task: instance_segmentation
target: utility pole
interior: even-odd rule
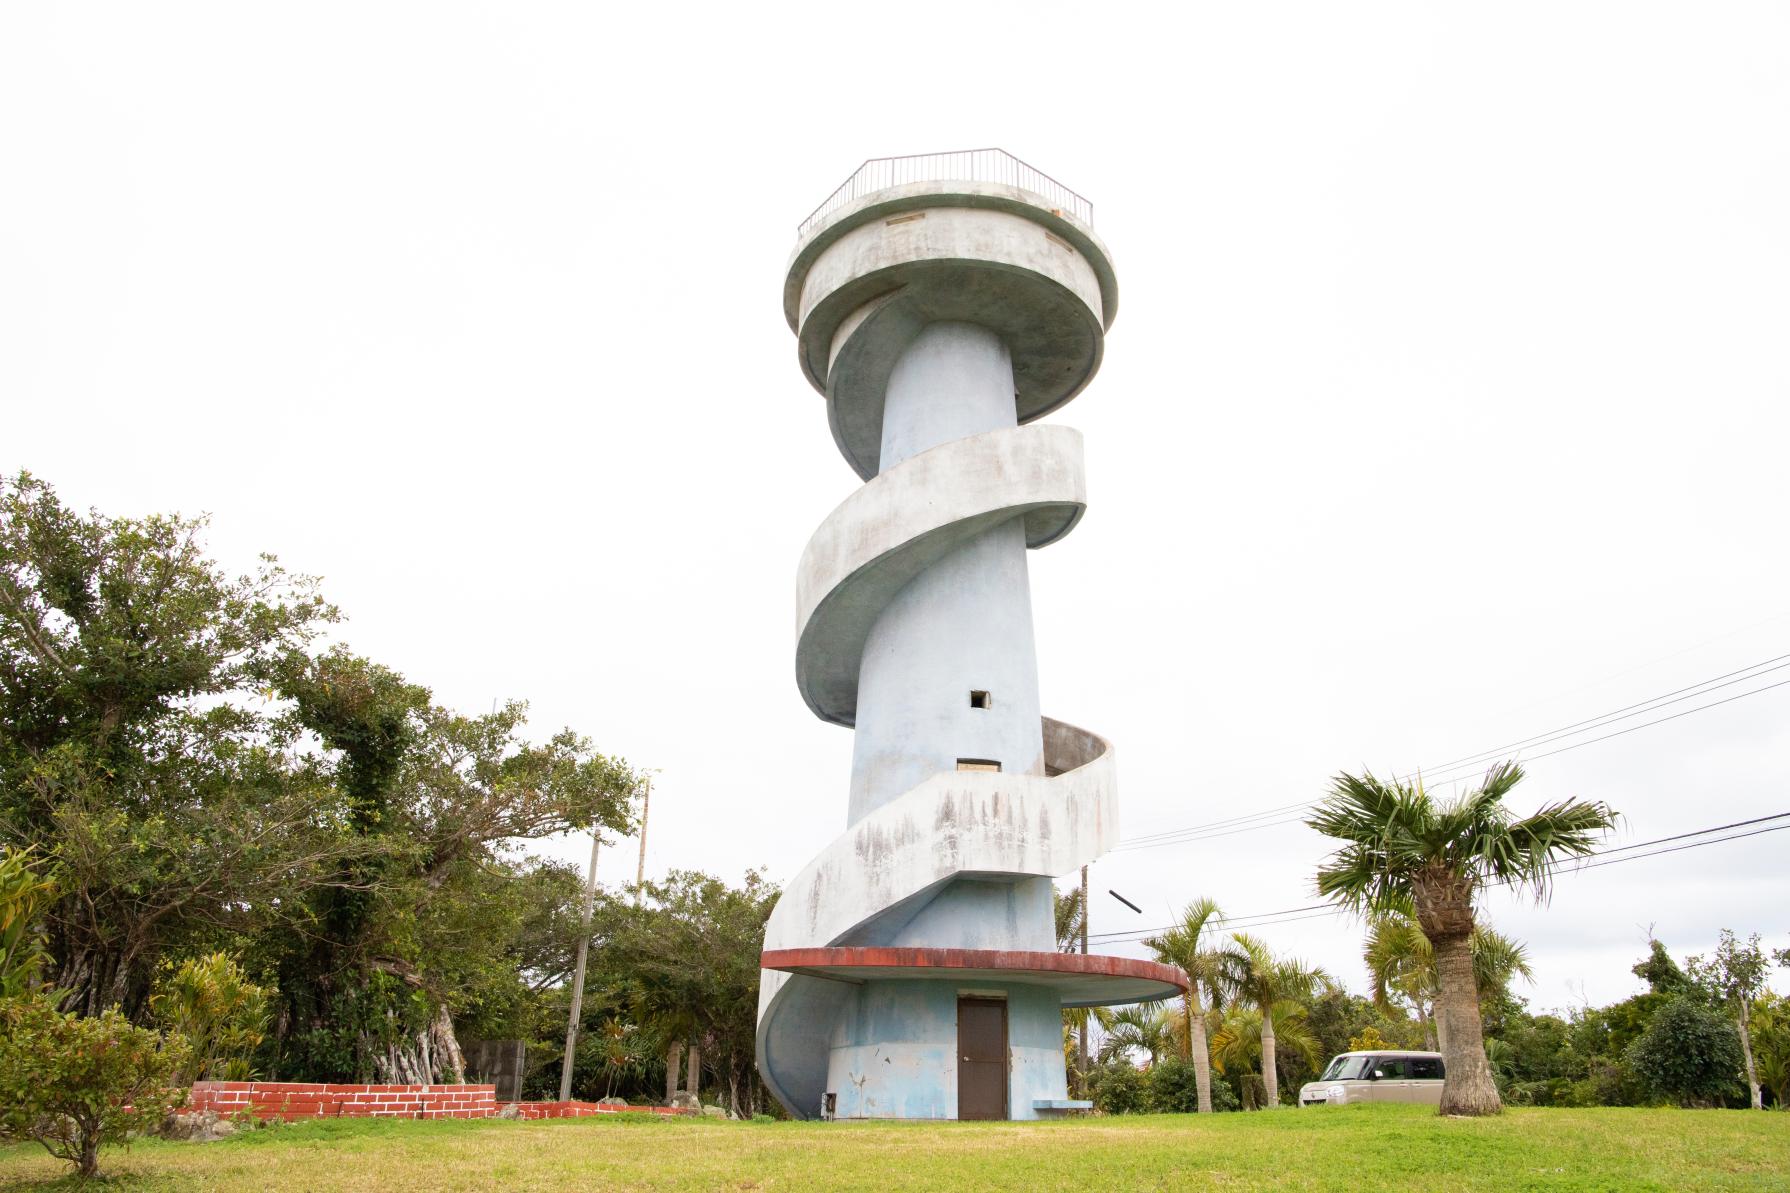
[[[582,908],[581,931],[579,938],[559,1096],[561,1102],[569,1100],[578,1030],[580,1021],[594,906],[600,837],[600,826],[593,826],[593,840],[586,887]]]
[[[1088,866],[1082,865],[1080,872],[1081,883],[1080,890],[1081,908],[1080,943],[1082,955],[1086,956],[1089,951],[1089,918],[1091,911],[1089,899]],[[1079,1031],[1079,1068],[1082,1075],[1080,1082],[1085,1088],[1086,1074],[1088,1070],[1088,1049],[1089,1043],[1088,1014],[1084,1014]]]
[[[645,780],[643,791],[643,800],[639,839],[639,858],[637,872],[635,897],[636,907],[640,905],[643,896],[644,868],[646,853],[648,817],[650,809],[650,797],[652,782],[650,773]]]

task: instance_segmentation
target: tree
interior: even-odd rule
[[[268,680],[293,703],[292,715],[326,750],[319,765],[342,795],[341,832],[359,846],[339,864],[333,883],[314,894],[307,907],[307,931],[277,959],[285,1029],[278,1042],[282,1068],[316,1077],[423,1082],[460,1079],[463,1063],[452,1019],[454,995],[444,976],[466,968],[459,949],[429,953],[426,927],[442,925],[439,908],[487,887],[515,842],[598,827],[620,834],[632,829],[631,805],[642,780],[625,762],[596,754],[589,741],[566,729],[539,746],[521,737],[527,706],[513,701],[486,715],[462,716],[434,705],[428,691],[386,668],[339,648],[317,658],[289,655],[266,668]]]
[[[0,839],[15,847],[34,847],[58,860],[58,897],[46,913],[53,981],[69,1005],[92,1015],[108,1005],[140,1010],[158,952],[266,917],[328,872],[327,796],[290,752],[292,740],[252,697],[255,667],[273,655],[305,647],[337,613],[317,595],[315,581],[286,572],[268,555],[252,575],[232,578],[204,557],[199,542],[205,519],[84,517],[64,507],[47,485],[23,473],[0,483]]]
[[[1395,994],[1414,1011],[1430,1049],[1438,1046],[1433,1010],[1437,989],[1434,949],[1413,916],[1404,910],[1370,916],[1363,954],[1368,970],[1375,1002],[1390,1009]],[[1533,977],[1523,945],[1487,927],[1475,927],[1469,938],[1476,992],[1482,1004],[1487,997],[1502,994],[1514,976]]]
[[[1100,1058],[1103,1063],[1135,1049],[1144,1052],[1152,1063],[1158,1062],[1173,1050],[1173,1015],[1167,1009],[1147,1004],[1130,1004],[1113,1012],[1100,1047]]]
[[[1146,939],[1143,944],[1154,952],[1159,961],[1179,967],[1188,979],[1188,988],[1183,997],[1185,1054],[1192,1061],[1196,1082],[1198,1112],[1212,1114],[1210,1054],[1205,1028],[1205,1009],[1201,989],[1215,992],[1222,978],[1220,953],[1208,945],[1208,930],[1224,918],[1215,900],[1203,896],[1184,908],[1179,922],[1159,936]]]
[[[1756,1058],[1759,1081],[1770,1090],[1779,1109],[1790,1109],[1790,999],[1768,992],[1760,996],[1752,1014],[1750,1047]]]
[[[1630,1063],[1655,1094],[1689,1107],[1714,1107],[1739,1092],[1743,1066],[1742,1052],[1729,1019],[1694,996],[1681,996],[1672,999],[1654,1015],[1644,1035],[1630,1048]]]
[[[1739,944],[1733,932],[1725,928],[1720,931],[1718,947],[1708,962],[1697,956],[1687,957],[1686,972],[1692,985],[1704,991],[1714,1000],[1727,1008],[1733,1017],[1744,1060],[1744,1068],[1752,1109],[1763,1109],[1761,1090],[1750,1038],[1750,1021],[1752,1002],[1765,987],[1768,963],[1757,933],[1744,945]]]
[[[1383,914],[1410,907],[1435,956],[1438,1034],[1447,1066],[1440,1113],[1473,1115],[1497,1113],[1502,1104],[1485,1055],[1482,1023],[1470,940],[1475,928],[1474,895],[1489,882],[1531,892],[1538,901],[1548,898],[1553,867],[1559,859],[1592,853],[1600,834],[1615,823],[1615,815],[1604,803],[1567,800],[1545,806],[1527,818],[1515,819],[1503,806],[1503,799],[1524,777],[1517,763],[1494,765],[1478,788],[1440,805],[1417,782],[1383,781],[1370,774],[1336,776],[1328,797],[1305,823],[1323,834],[1345,842],[1317,872],[1318,893],[1358,911]]]
[[[687,1035],[725,1092],[729,1110],[737,1117],[752,1118],[764,1101],[755,1065],[759,967],[765,924],[778,896],[778,889],[751,870],[739,888],[697,871],[673,871],[661,882],[644,884],[642,906],[624,911],[615,935],[605,944],[602,970],[618,975],[617,997],[630,1008],[636,1020],[666,1043]]]
[[[1319,1043],[1309,1028],[1308,1009],[1299,1002],[1286,999],[1273,1008],[1274,1034],[1265,1038],[1262,1030],[1264,1017],[1258,1008],[1239,1003],[1224,1010],[1211,1034],[1214,1068],[1221,1074],[1249,1075],[1252,1070],[1261,1069],[1265,1102],[1259,1107],[1250,1104],[1251,1095],[1244,1091],[1245,1108],[1265,1108],[1278,1104],[1278,1057],[1281,1050],[1301,1058],[1309,1065],[1317,1065],[1323,1058]],[[1270,1040],[1277,1051],[1276,1087],[1267,1085],[1264,1049]]]
[[[124,1142],[132,1130],[158,1126],[167,1113],[184,1098],[184,1090],[173,1087],[174,1076],[188,1063],[184,1041],[133,1025],[113,1008],[94,1018],[60,1012],[45,998],[0,999],[0,1136],[35,1140],[54,1156],[72,1162],[83,1179],[96,1174],[100,1144]]]
[[[1260,1015],[1261,1072],[1270,1108],[1279,1105],[1275,1012],[1278,1008],[1305,1003],[1321,990],[1335,986],[1334,978],[1320,969],[1307,966],[1295,959],[1276,958],[1262,941],[1244,932],[1232,933],[1231,943],[1220,952],[1218,963],[1221,985],[1231,993],[1233,1001],[1249,1005]]]

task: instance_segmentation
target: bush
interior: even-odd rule
[[[45,955],[39,931],[39,923],[55,892],[54,882],[35,869],[33,852],[0,846],[0,998],[23,997],[35,988]]]
[[[1156,1062],[1144,1076],[1143,1085],[1144,1110],[1153,1113],[1189,1113],[1197,1111],[1197,1089],[1195,1068],[1190,1060],[1174,1057]]]
[[[1152,1113],[1195,1113],[1198,1108],[1196,1069],[1191,1060],[1173,1057],[1157,1063],[1143,1076],[1142,1109]],[[1211,1075],[1211,1095],[1213,1111],[1233,1111],[1240,1108],[1235,1091],[1218,1073]]]
[[[72,1162],[82,1177],[95,1175],[100,1144],[125,1142],[131,1130],[157,1129],[170,1110],[184,1102],[184,1091],[170,1087],[175,1075],[188,1061],[187,1047],[182,1039],[132,1025],[115,1009],[91,1019],[59,1012],[45,998],[0,999],[0,1136],[36,1140],[54,1156]]]
[[[1097,1110],[1103,1114],[1116,1115],[1142,1112],[1145,1104],[1144,1077],[1128,1063],[1118,1062],[1096,1066],[1088,1076],[1089,1095]]]
[[[241,968],[222,952],[188,960],[163,979],[149,1002],[158,1022],[187,1041],[192,1052],[192,1078],[200,1080],[248,1080],[252,1075],[249,1058],[264,1036],[272,991],[249,982]]]
[[[1655,1094],[1685,1107],[1713,1107],[1741,1093],[1742,1052],[1733,1021],[1722,1013],[1690,997],[1674,998],[1654,1014],[1644,1034],[1631,1046],[1627,1058],[1634,1072]]]

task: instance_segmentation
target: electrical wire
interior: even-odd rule
[[[1474,755],[1464,756],[1470,759],[1496,755],[1511,746],[1527,743],[1547,744],[1647,712],[1789,667],[1790,655],[1781,655],[1623,708]],[[1224,837],[1242,832],[1301,823],[1304,815],[1284,816],[1286,812],[1312,810],[1324,801],[1320,799],[1286,805],[1228,819],[1137,836],[1120,842],[1114,851],[1156,848]],[[1714,708],[1790,684],[1786,679],[1665,716],[1529,757],[1523,761],[1534,762]],[[1450,768],[1444,763],[1440,777],[1432,775],[1432,781],[1451,782],[1449,771],[1480,764],[1466,761]]]
[[[1790,829],[1790,823],[1772,823],[1790,820],[1790,810],[1779,813],[1597,851],[1581,859],[1571,859],[1555,864],[1553,877],[1587,870]],[[1331,904],[1314,904],[1306,906],[1256,914],[1215,919],[1214,924],[1231,928],[1241,924],[1250,931],[1282,924],[1347,913],[1348,909]],[[1169,930],[1172,925],[1113,933],[1090,934],[1089,940],[1109,944],[1132,943]],[[1707,840],[1692,840],[1717,833],[1731,834]],[[1735,833],[1730,831],[1743,828],[1751,831]],[[1649,850],[1643,853],[1631,853],[1635,850]]]

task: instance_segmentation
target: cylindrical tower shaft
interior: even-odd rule
[[[1024,528],[1018,516],[959,545],[906,585],[875,620],[860,663],[854,762],[848,823],[854,823],[937,772],[961,769],[997,769],[1002,773],[1041,774],[1043,749]],[[999,335],[988,329],[960,321],[926,325],[898,357],[890,376],[885,407],[880,468],[884,472],[924,450],[976,434],[1018,425],[1010,357]]]

